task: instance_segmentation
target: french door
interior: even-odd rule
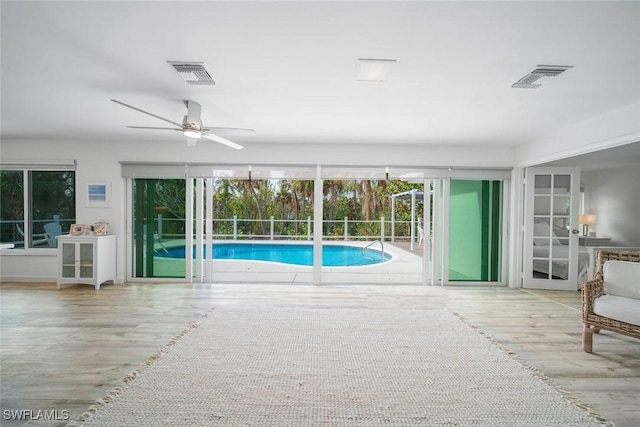
[[[566,290],[578,290],[578,233],[579,185],[580,177],[578,168],[527,168],[525,180],[523,288]]]

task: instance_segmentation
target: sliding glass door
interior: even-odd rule
[[[132,269],[132,278],[185,278],[185,179],[132,179],[133,210],[132,233],[131,247],[133,256]]]
[[[505,227],[504,223],[505,211],[504,192],[505,182],[501,180],[461,179],[440,179],[434,181],[434,196],[433,200],[434,224],[431,238],[433,242],[433,266],[432,282],[445,285],[462,284],[504,284],[505,254],[503,248],[505,244]]]
[[[317,166],[173,165],[166,167],[169,177],[162,179],[163,165],[126,165],[122,174],[130,179],[131,220],[128,229],[130,255],[128,261],[131,279],[178,278],[191,282],[237,282],[401,284],[445,285],[454,284],[504,284],[505,250],[505,180],[492,178],[508,176],[508,172],[480,173],[479,179],[472,170],[459,178],[442,169],[422,170]],[[265,251],[269,251],[269,259],[262,259]]]
[[[501,280],[502,228],[502,182],[498,181],[478,180],[450,180],[449,219],[449,249],[448,278],[450,282],[497,282]]]

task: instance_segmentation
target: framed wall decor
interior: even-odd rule
[[[92,182],[87,184],[87,207],[106,207],[110,206],[111,202],[111,190],[109,182]]]
[[[85,228],[86,228],[85,224],[72,224],[70,227],[70,232],[69,234],[73,236],[80,236],[85,234]]]

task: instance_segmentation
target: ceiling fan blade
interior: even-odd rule
[[[159,127],[155,127],[137,126],[127,126],[127,128],[138,129],[142,129],[161,130],[167,130],[178,131],[182,131],[182,129],[171,128]]]
[[[243,148],[244,147],[234,142],[228,140],[224,138],[211,134],[204,134],[203,132],[202,137],[203,137],[211,140],[228,146],[233,148],[237,150],[239,150]]]
[[[154,114],[138,108],[114,99],[111,99],[111,101],[124,106],[140,112],[151,116],[158,119],[165,121],[174,125],[182,129],[182,124],[173,121]]]
[[[253,129],[236,128],[222,127],[208,127],[206,128],[202,128],[203,132],[209,132],[213,133],[217,135],[222,135],[251,136],[256,136],[256,131]]]

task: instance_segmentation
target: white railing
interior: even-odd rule
[[[214,219],[212,228],[214,239],[242,240],[248,239],[269,240],[311,240],[313,236],[313,219],[309,217],[302,219],[276,219],[272,216],[268,219],[263,220],[242,218],[235,216],[232,218]],[[378,240],[382,241],[411,240],[411,221],[394,221],[393,225],[384,218],[377,220],[368,221],[346,218],[331,220],[323,220],[323,240]],[[171,228],[166,225],[172,222],[178,222],[182,223],[181,229],[184,229],[184,219],[176,219],[164,218],[160,214],[156,221],[156,233],[159,239],[166,240],[184,238],[184,234],[174,234],[163,231]],[[261,228],[262,232],[253,232],[253,230]]]
[[[16,220],[8,220],[0,221],[0,227],[2,234],[2,243],[14,244],[16,248],[22,248],[25,243],[25,236],[28,235],[30,241],[29,245],[33,248],[50,248],[44,226],[49,223],[55,223],[59,224],[63,234],[68,234],[70,226],[77,221],[72,218],[61,218],[60,215],[53,215],[52,218],[44,219],[31,219],[31,226],[22,219]]]

